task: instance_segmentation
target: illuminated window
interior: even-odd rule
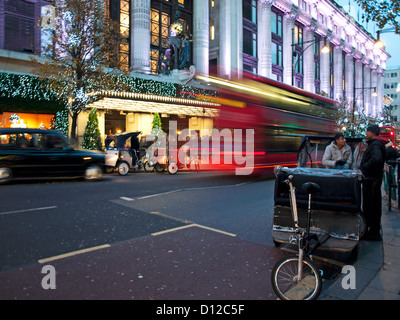
[[[175,18],[177,10],[179,10],[181,14],[181,19],[188,27],[189,34],[191,33],[192,9],[192,0],[151,0],[150,25],[151,42],[150,65],[153,75],[158,73],[158,61],[161,56],[170,46],[168,42],[168,30],[171,23]]]
[[[330,98],[334,99],[334,46],[331,42],[330,47],[330,53],[329,51],[330,57],[330,62],[329,66],[330,70],[330,90],[329,94]]]
[[[168,29],[171,21],[170,16],[168,13],[152,8],[151,11],[151,24],[150,28],[151,32],[151,48],[150,65],[152,73],[156,74],[158,70],[157,70],[160,51],[169,47],[167,40],[168,34]]]
[[[294,85],[302,89],[304,85],[303,81],[304,75],[303,66],[304,68],[303,55],[303,28],[300,24],[296,24],[294,30],[294,52],[293,56],[294,70]]]
[[[257,73],[257,66],[258,62],[257,53],[257,1],[253,0],[243,0],[243,68],[245,71],[249,71],[253,73]]]
[[[272,42],[271,46],[272,54],[272,78],[278,81],[283,82],[283,32],[282,34],[283,26],[283,12],[279,11],[273,7],[271,13],[271,30]]]
[[[130,9],[129,0],[120,0],[120,31],[122,39],[120,45],[120,61],[122,69],[129,69],[130,53],[129,33],[130,25]]]
[[[215,40],[215,27],[213,24],[210,28],[210,40]]]
[[[129,70],[130,62],[130,42],[129,38],[130,36],[130,0],[106,0],[105,3],[105,11],[110,19],[119,25],[120,40],[118,51],[118,55],[121,66],[121,69]]]
[[[342,97],[345,97],[346,95],[346,54],[343,50],[342,55]]]
[[[320,72],[320,54],[321,46],[320,42],[321,40],[320,36],[316,35],[314,37],[314,80],[315,92],[317,93],[321,92],[320,83],[321,83]]]

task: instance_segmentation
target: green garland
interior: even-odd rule
[[[0,73],[0,112],[8,111],[15,112],[44,113],[55,113],[65,108],[66,104],[61,98],[57,97],[55,93],[46,87],[46,82],[40,81],[37,77],[26,75],[19,75],[7,73]]]
[[[120,80],[128,86],[128,91],[137,93],[150,94],[164,96],[172,97],[176,97],[176,89],[175,85],[171,83],[167,83],[158,81],[139,78],[130,77],[124,76],[120,76]]]
[[[28,75],[21,75],[6,73],[0,73],[0,113],[4,111],[38,113],[56,113],[67,108],[66,97],[57,96],[55,92],[46,87],[46,80],[40,80],[37,77]],[[156,95],[189,99],[204,99],[204,96],[210,96],[214,97],[218,95],[217,91],[200,89],[195,87],[146,79],[124,76],[120,76],[116,79],[116,83],[122,83],[126,85],[128,91],[133,92]]]

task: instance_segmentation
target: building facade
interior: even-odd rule
[[[377,115],[382,106],[386,61],[391,57],[383,49],[374,49],[375,39],[333,0],[105,0],[105,9],[110,18],[119,23],[122,37],[119,50],[120,58],[133,77],[199,86],[192,74],[216,75],[222,78],[231,79],[239,77],[243,71],[269,78],[338,100],[346,100],[348,106],[363,106],[367,114],[373,117]],[[0,0],[0,72],[29,73],[29,55],[40,46],[40,31],[33,28],[34,18],[41,14],[40,8],[52,1],[44,0]],[[172,46],[169,42],[170,28],[174,21],[180,21],[187,36],[187,62],[184,67],[174,68],[171,64],[163,70],[160,62]],[[150,117],[139,110],[117,110],[122,112],[127,111],[133,113],[126,119],[146,118],[143,123],[150,124]],[[329,48],[329,52],[322,53],[323,49]],[[372,96],[372,92],[377,92],[377,97]]]
[[[395,122],[400,122],[400,68],[393,68],[385,70],[384,85],[384,95],[390,99],[390,107],[392,117]]]

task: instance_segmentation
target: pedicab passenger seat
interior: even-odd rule
[[[320,234],[329,233],[330,238],[320,249],[339,251],[351,251],[356,247],[360,239],[361,227],[361,174],[355,170],[336,170],[322,168],[322,158],[325,148],[333,139],[329,137],[324,137],[327,141],[308,137],[303,142],[298,157],[299,168],[276,167],[275,171],[274,212],[272,234],[275,243],[289,243],[289,237],[295,230],[289,197],[289,187],[285,182],[289,175],[293,175],[293,182],[296,192],[296,200],[300,227],[305,228],[307,222],[308,194],[303,192],[301,186],[307,182],[313,182],[319,185],[321,189],[319,193],[313,194],[311,208],[312,212],[310,228],[313,233]],[[353,151],[362,140],[355,139],[352,149]],[[323,144],[313,143],[313,141],[324,142]],[[354,159],[355,164],[359,159]]]

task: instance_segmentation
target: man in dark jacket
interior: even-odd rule
[[[379,126],[373,125],[367,128],[366,138],[368,146],[361,160],[360,169],[364,176],[363,187],[363,209],[367,227],[367,231],[365,235],[365,240],[382,240],[380,232],[381,226],[382,204],[382,200],[381,189],[384,165],[386,158],[386,151],[384,143],[381,140],[377,139],[380,133]]]

